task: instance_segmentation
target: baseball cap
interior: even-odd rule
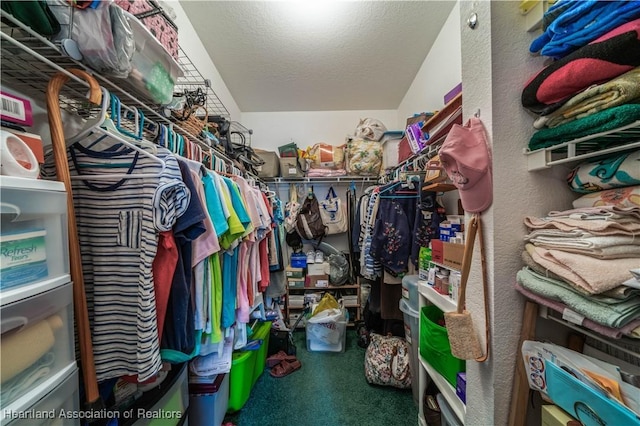
[[[440,160],[449,177],[458,189],[462,205],[465,211],[473,213],[480,213],[486,210],[492,203],[492,163],[486,138],[485,129],[480,119],[473,117],[463,126],[454,124],[439,151]]]

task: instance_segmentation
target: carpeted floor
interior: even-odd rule
[[[302,368],[283,378],[273,378],[267,369],[257,381],[245,406],[237,413],[227,415],[224,421],[239,426],[395,426],[416,425],[418,412],[412,396],[412,391],[386,387],[369,385],[364,376],[363,362],[365,350],[357,346],[355,330],[348,329],[346,349],[345,353],[307,352],[304,331],[296,331],[294,335],[298,358],[301,362]]]

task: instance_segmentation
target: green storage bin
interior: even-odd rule
[[[239,351],[232,354],[232,366],[230,372],[228,412],[234,412],[240,410],[244,405],[248,399],[253,385],[253,380],[257,356],[256,355],[258,351]]]
[[[465,361],[452,356],[446,328],[437,323],[445,318],[443,312],[435,306],[429,305],[422,308],[420,318],[420,356],[427,362],[438,372],[455,388],[456,384],[456,377],[457,373],[465,371],[466,365]]]
[[[270,335],[271,323],[270,321],[266,321],[258,324],[255,328],[251,339],[259,339],[264,340],[259,350],[255,351],[256,353],[256,358],[254,370],[253,381],[253,385],[263,372],[265,368]]]

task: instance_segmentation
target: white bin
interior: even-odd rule
[[[410,357],[410,365],[412,380],[412,391],[415,404],[419,407],[419,382],[418,377],[420,369],[418,356],[419,344],[419,312],[412,309],[411,308],[407,299],[400,299],[399,308],[403,313],[405,333],[405,337],[409,347]]]

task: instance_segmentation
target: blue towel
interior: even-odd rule
[[[631,21],[640,17],[640,1],[636,0],[618,1],[569,0],[565,1],[561,0],[555,4],[546,12],[545,16],[555,14],[558,10],[562,11],[545,30],[543,34],[534,40],[530,46],[530,52],[535,53],[539,52],[543,55],[558,59],[563,57],[623,24]]]

